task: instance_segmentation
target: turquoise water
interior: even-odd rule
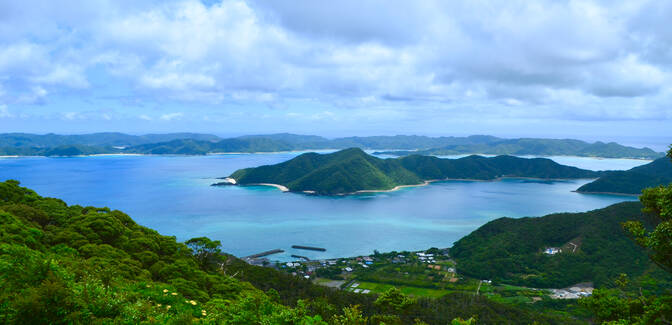
[[[325,258],[369,254],[374,251],[411,250],[451,246],[453,242],[490,220],[501,217],[539,216],[555,212],[575,212],[601,208],[633,197],[579,194],[572,191],[590,180],[555,181],[551,182],[514,179],[492,182],[447,181],[393,192],[345,197],[319,197],[288,193],[267,187],[211,187],[215,177],[226,176],[240,168],[280,162],[294,157],[297,153],[277,153],[273,154],[238,154],[195,157],[139,156],[106,156],[63,158],[26,157],[0,159],[0,180],[15,179],[43,195],[61,198],[70,204],[106,206],[126,212],[139,223],[182,240],[204,235],[221,241],[225,251],[242,256],[277,248],[285,249],[287,253],[272,255],[273,259],[288,260],[291,253],[316,258]],[[589,165],[596,169],[622,169],[647,162],[581,158],[563,157],[565,164]],[[325,247],[327,252],[297,251],[289,248],[295,244]]]

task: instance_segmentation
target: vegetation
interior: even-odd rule
[[[355,147],[380,150],[392,149],[415,150],[402,152],[397,151],[386,153],[400,155],[421,154],[426,155],[457,154],[537,155],[568,155],[613,158],[656,158],[663,155],[647,148],[642,149],[624,146],[614,143],[588,143],[576,140],[534,139],[504,139],[491,136],[478,135],[465,137],[390,136],[349,137],[330,139],[317,136],[288,134],[289,133],[244,136],[224,139],[208,134],[185,133],[134,135],[118,133],[100,133],[77,135],[7,133],[0,135],[0,155],[36,155],[43,156],[53,149],[59,151],[50,155],[119,153],[201,155],[209,153],[226,152],[272,152],[294,150],[340,149]],[[79,148],[79,151],[63,151],[63,146]]]
[[[452,178],[457,179],[490,180],[505,176],[518,177],[529,177],[549,179],[554,178],[583,178],[596,177],[601,173],[560,165],[548,159],[527,159],[508,156],[501,156],[490,158],[471,156],[459,159],[441,159],[436,157],[415,155],[394,159],[382,159],[371,156],[356,147],[329,154],[306,153],[280,164],[238,170],[230,176],[240,185],[263,183],[269,183],[283,185],[293,191],[313,191],[318,194],[330,195],[351,193],[364,190],[386,190],[402,185],[416,185],[426,181]]]
[[[636,167],[626,171],[619,171],[609,172],[593,182],[584,185],[577,190],[580,192],[601,192],[612,193],[639,194],[646,188],[672,183],[672,165],[668,158],[663,157],[648,164]]]
[[[669,288],[653,293],[642,290],[637,291],[627,290],[630,285],[630,280],[626,274],[621,274],[614,282],[616,288],[596,290],[593,296],[580,302],[592,310],[594,314],[595,321],[604,324],[669,324],[672,320],[672,292]],[[654,222],[654,227],[648,227],[640,221],[632,220],[624,223],[623,227],[635,243],[647,251],[652,261],[670,274],[672,270],[672,185],[645,189],[640,199],[644,207],[643,211],[652,215]],[[672,145],[667,156],[672,160]]]
[[[359,294],[313,285],[310,281],[269,268],[253,266],[221,252],[219,243],[203,237],[191,239],[184,244],[137,224],[124,213],[106,208],[68,206],[61,200],[42,197],[30,190],[19,186],[17,181],[0,182],[0,310],[0,322],[10,324],[135,323],[271,324],[404,324],[443,324],[476,318],[481,325],[506,323],[513,319],[525,323],[564,324],[573,321],[464,294],[448,294],[437,299],[425,298],[410,298],[394,289],[380,296]]]
[[[607,143],[600,142],[590,143],[578,140],[564,139],[543,139],[529,138],[511,139],[487,138],[488,141],[457,143],[437,148],[418,151],[392,151],[383,153],[395,155],[407,155],[411,154],[434,155],[480,154],[503,155],[533,155],[546,156],[563,155],[589,157],[655,159],[663,155],[648,148],[636,148],[624,146],[613,142]]]
[[[560,288],[583,282],[594,282],[597,287],[607,285],[621,273],[627,273],[644,282],[651,277],[667,281],[672,279],[663,272],[649,260],[643,250],[629,240],[621,227],[621,223],[636,218],[644,227],[651,226],[654,221],[640,212],[642,205],[636,202],[625,202],[602,209],[581,213],[565,213],[553,214],[542,217],[514,219],[502,218],[490,222],[456,242],[450,251],[460,267],[460,273],[481,279],[490,279],[496,282],[543,288]],[[560,248],[563,252],[553,255],[544,253],[545,249],[550,247]]]

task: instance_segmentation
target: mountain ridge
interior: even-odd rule
[[[528,138],[506,139],[485,135],[475,135],[464,137],[433,137],[413,135],[346,137],[329,139],[321,136],[284,133],[253,135],[225,138],[210,134],[182,133],[131,135],[115,132],[100,133],[73,135],[13,133],[0,134],[0,155],[39,156],[57,156],[130,153],[139,154],[194,155],[243,152],[249,153],[306,150],[342,149],[353,147],[375,150],[398,150],[381,152],[394,155],[423,154],[427,155],[460,154],[555,155],[569,155],[593,157],[651,159],[664,155],[647,148],[635,148],[612,143],[596,142],[592,144],[581,140]]]
[[[306,153],[279,164],[240,169],[228,176],[226,181],[215,185],[224,185],[228,183],[243,185],[274,184],[284,186],[290,191],[329,195],[338,195],[351,194],[363,191],[387,191],[401,186],[420,185],[433,181],[451,179],[493,180],[505,177],[523,177],[547,179],[596,178],[603,173],[558,164],[549,159],[541,158],[528,159],[509,156],[500,156],[489,158],[478,156],[470,156],[458,159],[443,159],[431,156],[423,156],[415,155],[392,159],[382,159],[367,154],[359,148],[350,148],[328,154]]]

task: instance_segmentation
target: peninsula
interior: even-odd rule
[[[601,193],[624,194],[635,195],[640,194],[643,189],[649,187],[655,187],[661,185],[666,185],[672,183],[672,166],[668,157],[663,157],[641,166],[638,166],[626,171],[611,171],[606,173],[598,179],[579,188],[576,192],[587,193]]]
[[[306,153],[280,164],[241,169],[226,177],[225,181],[212,185],[249,185],[272,184],[282,186],[289,191],[325,195],[341,195],[375,191],[385,191],[406,186],[423,185],[433,181],[452,179],[479,180],[494,180],[505,177],[513,177],[547,179],[563,179],[596,178],[604,173],[561,165],[549,159],[541,158],[528,159],[509,156],[500,156],[488,158],[480,156],[470,156],[458,159],[443,159],[431,156],[412,155],[393,159],[382,159],[367,154],[359,148],[351,148],[328,154]]]

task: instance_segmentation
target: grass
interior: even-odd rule
[[[356,289],[366,289],[371,290],[371,293],[381,293],[386,291],[391,288],[396,287],[400,289],[404,294],[415,296],[430,297],[439,297],[445,295],[449,291],[435,289],[423,288],[407,286],[397,286],[389,284],[379,283],[360,281],[355,281],[360,284]],[[345,289],[351,292],[354,288],[349,288]]]

